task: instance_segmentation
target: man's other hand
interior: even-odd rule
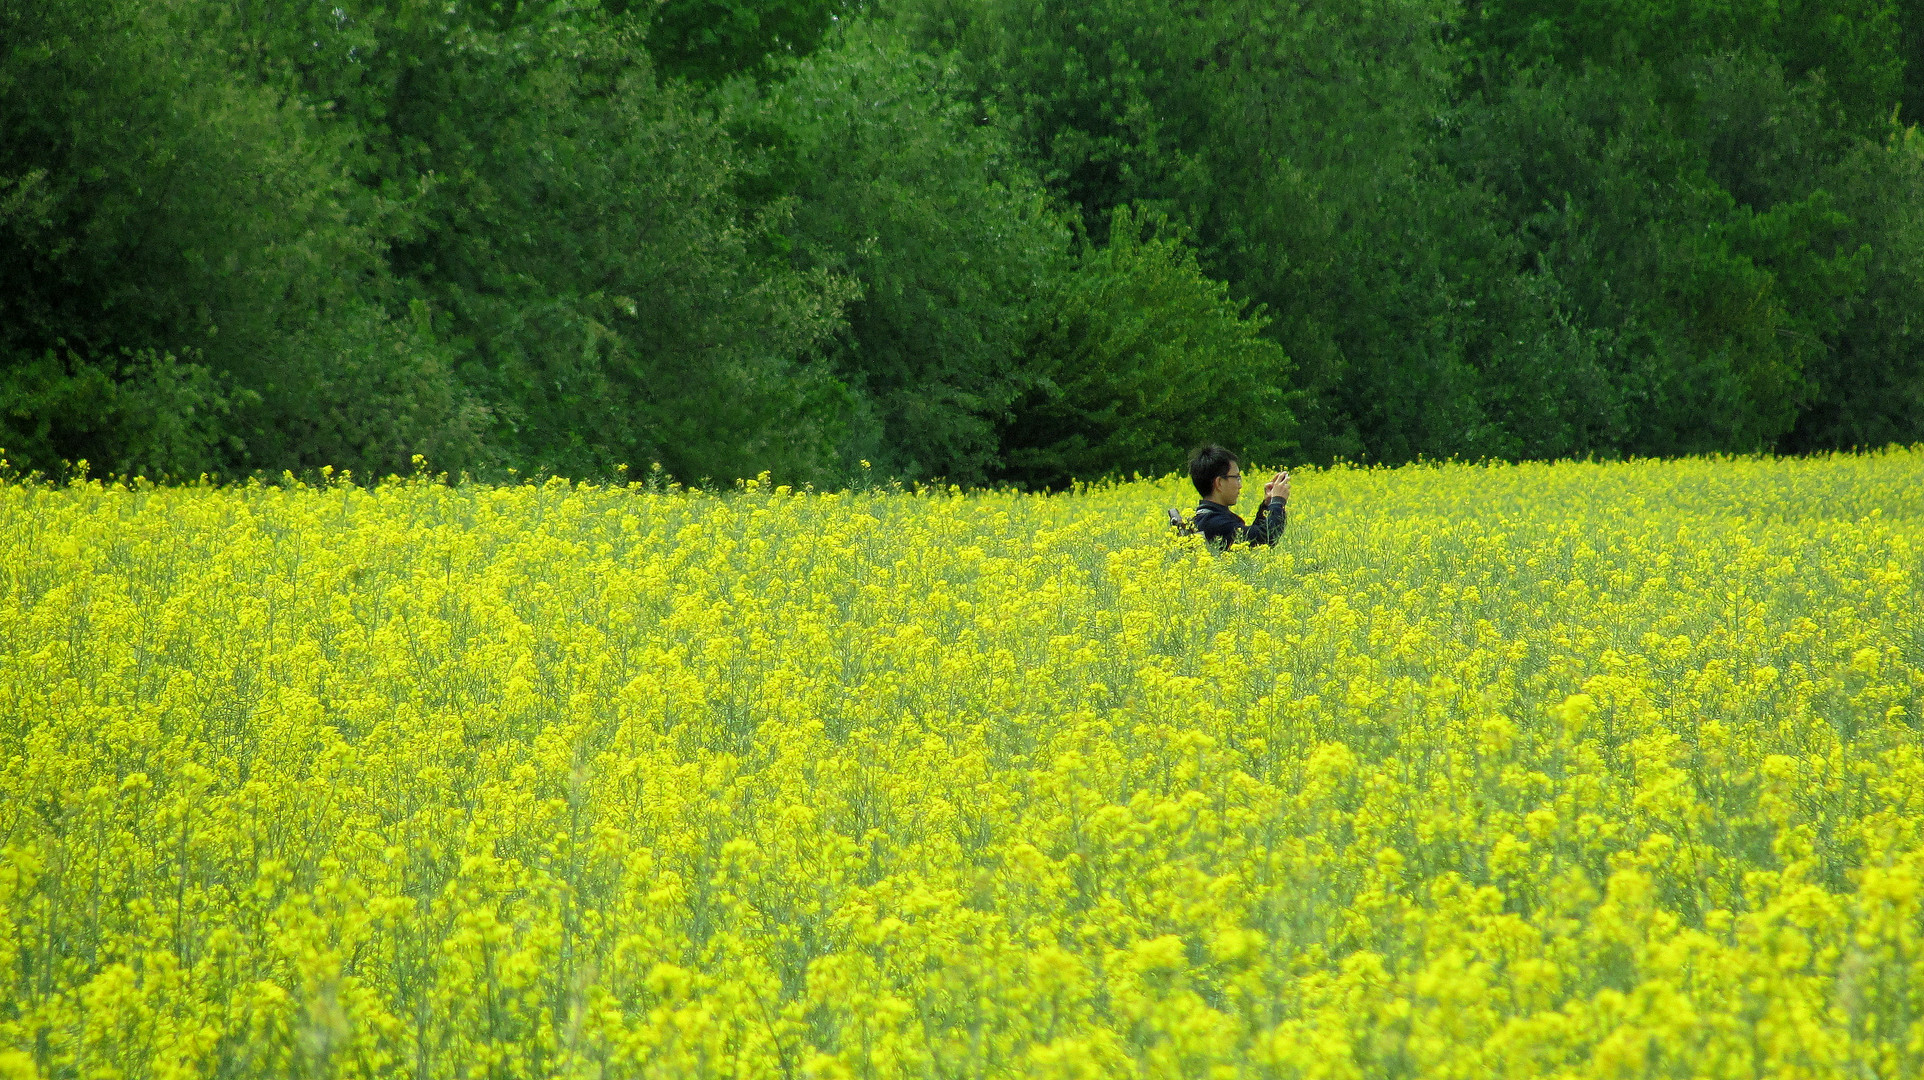
[[[1290,480],[1286,471],[1278,471],[1265,486],[1264,491],[1265,500],[1276,498],[1287,500],[1290,490]]]

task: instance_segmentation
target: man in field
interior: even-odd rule
[[[1201,497],[1193,518],[1194,527],[1221,550],[1228,550],[1239,538],[1252,546],[1274,544],[1286,527],[1286,504],[1290,488],[1287,471],[1277,471],[1265,485],[1263,501],[1252,522],[1247,523],[1230,509],[1240,500],[1242,477],[1238,461],[1229,451],[1211,443],[1200,448],[1192,454],[1189,464],[1191,477]]]

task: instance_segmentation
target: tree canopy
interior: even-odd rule
[[[1377,3],[1097,0],[617,0],[541,3],[530,0],[39,0],[0,8],[0,438],[15,467],[223,477],[337,466],[367,477],[412,468],[595,476],[654,464],[688,482],[759,474],[834,486],[870,467],[897,478],[1036,485],[1178,467],[1188,445],[1218,439],[1264,461],[1537,458],[1815,450],[1924,440],[1924,136],[1924,2],[1389,0]]]

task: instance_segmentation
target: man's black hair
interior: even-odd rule
[[[1219,444],[1207,444],[1195,450],[1190,457],[1189,470],[1192,480],[1201,496],[1206,499],[1214,495],[1214,481],[1227,475],[1231,466],[1237,464],[1237,457]]]

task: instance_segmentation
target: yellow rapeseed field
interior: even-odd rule
[[[1164,507],[1195,502],[1175,478],[1046,495],[886,490],[817,495],[752,483],[720,494],[570,484],[184,487],[0,484],[0,1077],[1708,1077],[1924,1077],[1924,449],[1826,458],[1301,471],[1280,547],[1214,556],[1159,524]]]

